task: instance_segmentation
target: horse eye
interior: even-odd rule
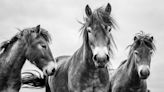
[[[139,55],[139,52],[138,51],[134,51],[135,56],[136,55]]]
[[[151,44],[151,43],[145,41],[145,43],[144,41],[145,45],[149,47],[149,48],[153,48]]]
[[[89,33],[91,33],[91,29],[92,31],[91,27],[87,27],[88,34]]]
[[[111,31],[111,27],[109,26],[107,26],[107,31],[111,32],[109,31]]]
[[[153,53],[152,49],[149,53],[152,55]]]
[[[30,31],[33,33],[36,31],[32,30]]]
[[[41,44],[42,48],[46,49],[47,47],[47,46],[43,44],[42,46]]]

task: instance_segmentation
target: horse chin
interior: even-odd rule
[[[105,68],[105,65],[99,65],[98,68]]]
[[[142,79],[147,79],[148,78],[150,74],[149,67],[148,65],[142,65],[140,66],[139,66],[138,70],[138,74],[141,80]]]
[[[146,80],[148,77],[149,76],[140,76],[140,79]]]
[[[102,64],[95,62],[95,67],[98,68],[105,68],[106,66],[106,64]]]

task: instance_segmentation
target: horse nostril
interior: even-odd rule
[[[106,55],[106,58],[108,62],[109,60],[109,55]]]
[[[97,55],[94,55],[93,60],[96,61],[97,61]]]
[[[45,71],[45,72],[48,76],[48,71],[46,70]]]
[[[141,76],[149,76],[150,73],[149,70],[141,70],[140,73]]]
[[[55,68],[53,68],[52,71],[53,74],[55,72]]]
[[[141,70],[140,73],[141,76],[144,76],[143,70]]]

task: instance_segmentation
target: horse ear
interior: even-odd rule
[[[87,4],[85,8],[85,12],[88,18],[89,17],[92,15],[92,11],[88,4]]]
[[[151,42],[153,42],[154,37],[152,35],[149,40]]]
[[[111,12],[111,7],[110,3],[108,3],[105,9],[106,12],[110,14]]]
[[[16,37],[19,39],[23,36],[21,32],[20,35],[19,33]]]
[[[134,41],[138,40],[137,39],[136,35],[134,38]]]
[[[16,29],[20,32],[20,36],[18,36],[18,38],[22,36],[23,36],[23,31],[21,29],[17,28]]]
[[[39,33],[40,33],[40,25],[37,25],[36,28],[36,32]]]

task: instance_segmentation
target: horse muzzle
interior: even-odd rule
[[[107,62],[109,62],[109,56],[107,55],[103,57],[102,57],[95,55],[93,58],[94,63],[97,68],[103,68],[107,66]]]
[[[150,73],[149,66],[145,65],[141,65],[143,66],[140,66],[139,71],[139,77],[142,79],[147,79],[149,77]]]
[[[52,61],[48,63],[47,66],[44,67],[43,70],[44,75],[48,75],[47,76],[53,75],[57,68],[57,65]]]

